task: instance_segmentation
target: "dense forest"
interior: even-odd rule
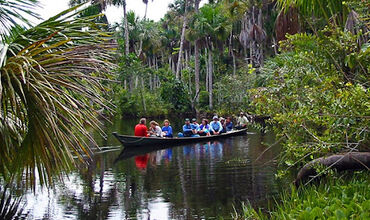
[[[31,25],[23,14],[37,18],[31,9],[38,6],[37,0],[11,1],[0,1],[1,16],[0,67],[1,74],[0,89],[1,104],[0,111],[0,145],[0,172],[2,185],[8,187],[21,185],[26,188],[41,184],[52,186],[55,179],[75,167],[78,162],[89,163],[89,156],[94,153],[90,143],[95,143],[88,130],[92,127],[99,129],[101,123],[97,117],[117,113],[123,117],[214,114],[232,115],[242,110],[252,115],[269,116],[267,129],[274,131],[283,147],[279,160],[278,178],[286,178],[310,161],[329,154],[359,152],[369,152],[369,129],[370,111],[369,92],[370,50],[370,3],[364,0],[330,0],[324,1],[306,0],[217,0],[207,2],[199,0],[175,0],[163,18],[156,22],[126,10],[126,2],[122,0],[70,0],[71,8],[37,25]],[[348,218],[365,218],[367,213],[358,210],[369,210],[369,193],[357,198],[358,206],[347,207],[347,200],[320,216],[343,215]],[[270,216],[247,206],[244,213],[238,213],[234,218],[263,218],[287,216],[291,218],[303,218],[298,210],[307,207],[280,205]],[[367,171],[347,180],[328,181],[329,187],[348,184],[361,188],[369,182],[367,161],[364,165]],[[123,19],[121,23],[109,24],[103,13],[109,4],[122,8]],[[313,186],[305,191],[291,193],[299,198],[310,200],[310,194],[326,190]],[[336,176],[328,167],[317,166],[316,170],[317,176],[324,174]],[[149,10],[153,10],[147,0],[143,0]],[[337,190],[332,197],[337,197],[341,190]],[[336,211],[337,207],[342,207],[341,214]],[[347,193],[349,197],[354,196],[352,191]],[[289,204],[293,204],[297,201],[292,199]]]

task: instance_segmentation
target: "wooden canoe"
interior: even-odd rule
[[[113,134],[125,147],[138,146],[145,146],[152,145],[161,146],[178,145],[197,142],[203,142],[217,139],[226,138],[231,136],[235,136],[245,134],[247,131],[247,129],[242,129],[238,130],[233,130],[229,132],[218,135],[205,136],[195,137],[177,137],[171,138],[149,137],[141,137],[126,135],[121,135],[116,132],[113,132]]]

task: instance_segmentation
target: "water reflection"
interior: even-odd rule
[[[36,196],[31,194],[27,195],[28,204],[25,210],[30,210],[31,218],[60,219],[176,219],[229,218],[235,204],[237,209],[241,201],[250,200],[253,205],[263,207],[268,199],[278,191],[274,177],[275,165],[272,161],[279,151],[277,147],[265,152],[266,146],[261,142],[274,143],[274,137],[268,134],[264,136],[257,134],[252,135],[233,137],[224,140],[201,143],[164,149],[157,146],[151,146],[147,148],[127,149],[120,151],[109,151],[100,154],[96,154],[94,160],[89,167],[69,175],[69,179],[65,179],[64,184],[57,185],[56,189],[50,192],[39,189]],[[112,145],[116,142],[106,141],[105,145]],[[254,160],[263,153],[258,161]]]

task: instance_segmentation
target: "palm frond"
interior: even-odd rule
[[[1,42],[6,41],[6,38],[13,28],[17,26],[31,26],[30,22],[27,17],[39,18],[38,14],[34,12],[34,9],[37,8],[38,0],[0,0],[0,24],[2,27],[0,30],[0,38]]]
[[[51,184],[53,177],[71,169],[74,164],[74,155],[85,163],[91,152],[90,146],[97,146],[86,128],[87,127],[99,128],[100,123],[97,119],[95,109],[103,107],[109,109],[102,95],[103,87],[100,80],[110,78],[109,74],[114,66],[111,62],[116,46],[111,40],[110,34],[101,31],[102,24],[95,23],[96,16],[72,18],[82,11],[79,5],[59,14],[42,23],[19,34],[7,45],[6,57],[1,68],[0,98],[1,103],[0,116],[0,143],[3,147],[0,152],[0,172],[5,178],[17,173],[19,178],[25,177],[26,185],[35,186],[37,174],[41,184]]]
[[[319,0],[277,0],[278,5],[285,13],[291,8],[296,7],[300,13],[308,17],[313,15],[317,17],[324,18],[328,22],[334,22],[340,26],[344,26],[345,20],[346,22],[346,17],[349,11],[348,7],[340,0],[327,0],[323,1]]]

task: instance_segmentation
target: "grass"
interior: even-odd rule
[[[370,172],[357,172],[352,174],[348,173],[341,176],[331,176],[321,180],[321,184],[317,185],[310,185],[298,188],[292,187],[291,190],[281,193],[276,200],[276,206],[272,209],[264,212],[260,209],[255,209],[248,203],[243,205],[243,210],[239,213],[236,212],[232,214],[233,219],[308,219],[370,219]]]

